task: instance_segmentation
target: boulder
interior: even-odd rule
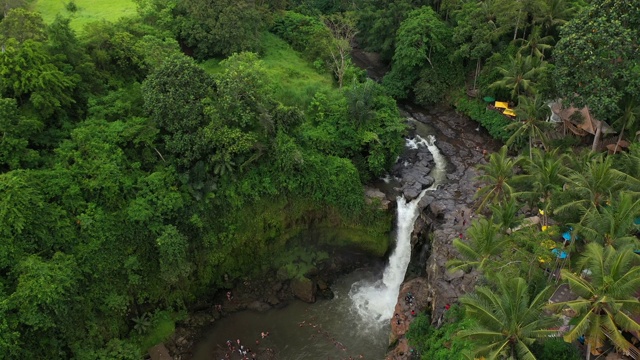
[[[365,201],[369,204],[376,200],[380,202],[380,208],[384,210],[388,210],[391,202],[387,199],[385,194],[380,190],[376,188],[370,187],[365,187]]]
[[[291,280],[291,288],[293,293],[295,297],[305,302],[310,303],[314,303],[316,299],[315,296],[316,291],[316,287],[315,283],[311,280],[305,277],[299,277]]]
[[[269,310],[271,307],[270,305],[264,302],[256,300],[248,304],[247,308],[253,310],[257,311],[262,312]]]

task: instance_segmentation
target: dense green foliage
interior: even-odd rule
[[[466,318],[464,312],[460,306],[453,306],[445,313],[443,325],[437,328],[431,324],[428,314],[422,313],[415,318],[412,322],[407,337],[414,353],[418,355],[420,359],[427,360],[454,360],[465,359],[464,354],[471,349],[471,343],[467,341],[455,336],[459,331],[472,325],[472,319]]]
[[[461,112],[466,114],[486,128],[491,136],[496,139],[506,142],[513,135],[513,131],[507,128],[511,124],[511,120],[509,118],[498,112],[487,109],[485,103],[479,100],[471,99],[464,97],[459,97],[455,103],[457,109]]]
[[[571,340],[584,333],[589,346],[601,346],[603,334],[640,328],[628,315],[637,308],[624,277],[637,276],[637,260],[626,246],[636,246],[640,208],[640,147],[635,139],[640,128],[639,9],[636,2],[564,0],[398,0],[271,0],[137,0],[137,15],[129,1],[55,3],[47,1],[2,0],[0,20],[0,304],[0,359],[136,359],[144,348],[171,332],[178,313],[196,299],[208,298],[241,278],[279,269],[291,277],[300,276],[327,255],[296,235],[321,229],[320,243],[354,247],[382,256],[388,246],[389,216],[364,202],[362,185],[386,172],[401,150],[404,125],[393,96],[428,106],[448,99],[487,129],[491,135],[516,149],[528,144],[528,156],[511,159],[506,148],[490,156],[482,168],[478,198],[482,215],[469,230],[470,242],[455,241],[462,258],[449,263],[457,269],[477,269],[485,286],[464,299],[466,314],[452,316],[437,330],[421,315],[408,336],[424,358],[454,358],[464,351],[530,359],[564,352],[550,340],[538,345],[547,317],[536,320],[550,265],[555,261],[549,248],[561,248],[573,255],[585,250],[585,261],[568,262],[574,272],[596,267],[594,258],[623,259],[625,266],[605,266],[589,281],[561,272],[574,291],[602,300],[563,304],[576,310],[579,323],[565,338]],[[565,104],[587,105],[633,144],[625,155],[550,151],[546,131],[547,99],[566,98]],[[379,85],[353,65],[349,54],[355,44],[380,53],[390,70]],[[460,93],[516,102],[517,122]],[[564,227],[522,226],[522,205],[542,211]],[[497,321],[484,321],[502,304],[515,305]],[[570,245],[557,242],[560,232],[572,227],[574,236]],[[613,344],[623,350],[629,345],[614,335]],[[500,281],[497,272],[512,279],[511,285]]]
[[[66,18],[46,25],[38,14],[20,7],[9,11],[0,23],[0,77],[0,235],[0,313],[0,358],[136,359],[148,347],[172,332],[175,311],[187,308],[196,298],[206,299],[239,279],[285,268],[291,277],[302,276],[327,254],[311,249],[317,244],[295,236],[312,226],[331,229],[318,242],[359,249],[382,257],[388,247],[389,216],[364,201],[362,182],[382,174],[401,151],[404,125],[394,100],[387,96],[379,85],[354,76],[339,90],[332,82],[327,66],[315,66],[274,35],[263,33],[272,17],[269,8],[252,3],[191,1],[175,4],[159,0],[140,2],[140,15],[116,23],[100,22],[89,24],[77,37]],[[198,58],[223,55],[211,73],[179,50],[190,46]],[[320,21],[318,39],[331,44],[334,34]],[[264,56],[246,50],[258,50],[265,45]]]

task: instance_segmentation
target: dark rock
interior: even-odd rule
[[[277,305],[281,302],[280,301],[277,296],[272,294],[273,295],[269,295],[267,299],[267,303],[268,303],[273,306]]]
[[[256,300],[248,304],[247,308],[251,310],[262,312],[269,310],[271,307],[270,305],[264,302]]]
[[[376,200],[380,202],[380,208],[384,210],[388,210],[391,202],[387,199],[385,194],[380,190],[376,188],[370,187],[365,187],[365,201],[369,204]]]
[[[297,298],[308,303],[314,303],[316,299],[315,300],[316,286],[312,280],[304,277],[299,277],[291,280],[291,288],[294,295]]]
[[[318,288],[320,291],[328,289],[328,285],[324,280],[320,279],[317,282]]]

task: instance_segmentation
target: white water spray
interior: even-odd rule
[[[410,242],[414,224],[418,216],[418,204],[426,192],[435,190],[444,181],[446,174],[446,161],[435,144],[436,138],[430,134],[426,140],[417,135],[414,139],[406,139],[406,147],[416,149],[420,146],[426,146],[433,156],[436,165],[430,174],[435,180],[432,186],[422,191],[418,197],[412,201],[407,203],[403,196],[397,197],[397,231],[396,246],[383,273],[383,278],[373,283],[357,282],[353,285],[349,294],[357,311],[362,319],[369,324],[385,325],[392,318],[400,287],[404,278],[411,256],[411,246]]]

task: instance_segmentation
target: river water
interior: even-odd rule
[[[408,203],[403,197],[398,197],[395,247],[384,269],[360,269],[339,279],[332,287],[335,297],[331,300],[321,300],[313,304],[296,301],[281,309],[273,309],[265,312],[245,311],[232,314],[219,320],[202,341],[195,348],[193,360],[218,359],[243,359],[239,351],[230,351],[225,342],[229,340],[252,350],[258,359],[309,360],[332,359],[367,359],[378,360],[384,358],[387,349],[390,330],[390,321],[411,256],[411,246],[410,241],[414,223],[418,215],[418,203],[426,192],[436,190],[445,180],[447,163],[435,144],[433,135],[423,133],[405,141],[408,149],[426,148],[433,154],[436,165],[431,174],[435,180],[432,186],[421,193],[419,197]],[[269,331],[269,336],[263,339],[261,334]]]

